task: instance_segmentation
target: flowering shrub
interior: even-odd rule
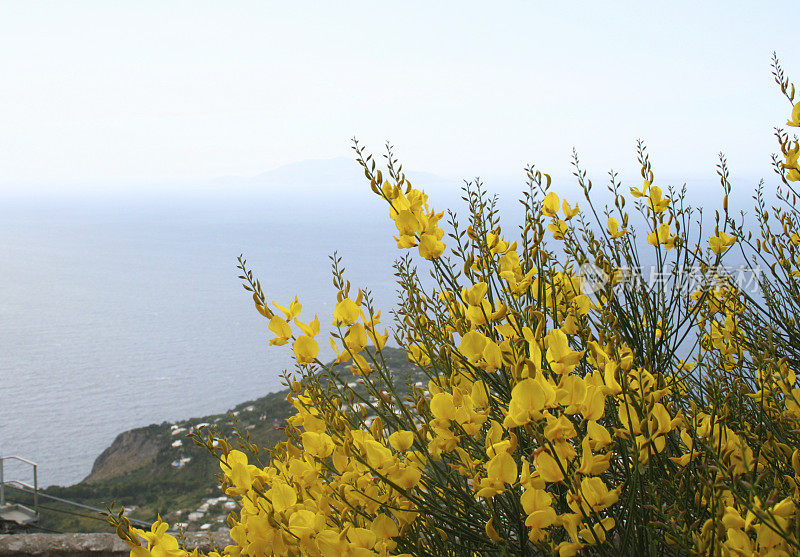
[[[240,259],[241,277],[279,346],[291,344],[298,366],[286,379],[297,414],[286,421],[286,439],[267,453],[241,438],[237,450],[210,430],[195,435],[220,462],[223,491],[237,499],[241,507],[228,517],[234,544],[220,552],[225,555],[369,556],[374,555],[791,555],[800,553],[798,506],[800,495],[800,393],[795,376],[800,362],[800,227],[791,183],[800,181],[798,140],[778,129],[779,206],[769,210],[759,187],[757,236],[728,212],[729,176],[725,158],[718,165],[722,194],[712,234],[703,233],[701,214],[684,204],[685,192],[659,186],[644,146],[637,146],[642,183],[625,190],[613,172],[610,177],[611,206],[599,208],[593,203],[592,182],[574,157],[575,175],[584,197],[583,207],[552,192],[550,176],[528,167],[523,227],[512,236],[503,231],[494,201],[477,182],[465,186],[469,222],[463,227],[454,214],[435,212],[424,192],[411,185],[389,149],[385,174],[356,142],[354,147],[373,192],[384,199],[397,229],[397,249],[408,250],[395,264],[400,294],[393,337],[429,380],[400,390],[381,354],[389,336],[368,292],[352,289],[335,257],[332,270],[337,293],[329,342],[337,356],[330,365],[319,361],[320,320],[300,321],[302,307],[297,298],[286,307],[268,300],[258,282]],[[111,519],[135,557],[185,555],[160,519],[148,533],[136,530],[120,515]],[[719,269],[734,248],[772,276],[752,293]],[[800,102],[775,59],[774,76],[793,107],[788,126],[800,126]],[[649,263],[662,280],[650,285],[634,272]],[[433,280],[422,279],[417,264],[424,264]]]

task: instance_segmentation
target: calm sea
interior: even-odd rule
[[[239,403],[281,388],[279,373],[291,365],[290,348],[266,347],[271,334],[237,279],[236,257],[243,252],[269,297],[285,304],[298,294],[308,321],[317,313],[324,326],[330,323],[335,291],[331,281],[329,256],[338,249],[353,285],[370,287],[386,319],[394,300],[392,224],[382,201],[367,191],[350,194],[294,192],[230,198],[144,195],[134,198],[104,197],[5,200],[0,208],[0,455],[20,455],[38,462],[40,485],[76,483],[89,474],[94,459],[124,429],[224,411]],[[11,469],[15,479],[31,479],[25,471]],[[327,343],[320,343],[325,356],[330,353]]]

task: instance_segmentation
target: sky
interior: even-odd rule
[[[526,1],[470,2],[401,2],[143,1],[134,2],[5,0],[0,5],[0,192],[51,190],[74,192],[98,186],[124,192],[151,183],[191,184],[225,176],[251,176],[292,162],[350,155],[350,138],[357,137],[374,152],[391,140],[406,166],[449,177],[518,176],[529,162],[556,175],[568,174],[571,151],[576,147],[586,168],[602,176],[611,168],[636,173],[635,142],[639,137],[647,141],[657,175],[713,178],[717,153],[725,151],[735,176],[770,176],[773,127],[784,123],[791,109],[770,78],[770,54],[776,50],[789,74],[800,80],[795,2],[548,2]]]

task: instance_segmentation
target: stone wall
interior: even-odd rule
[[[19,557],[27,556],[42,557],[127,557],[131,549],[119,538],[115,534],[107,533],[81,534],[52,534],[38,533],[36,534],[20,534],[0,535],[0,556]],[[205,552],[212,550],[211,537],[220,548],[231,543],[227,530],[214,533],[200,533],[194,532],[186,534],[186,544],[188,549],[198,548]]]

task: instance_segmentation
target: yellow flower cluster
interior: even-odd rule
[[[555,239],[564,239],[569,229],[568,221],[579,213],[579,208],[577,204],[573,208],[565,199],[561,206],[564,216],[563,220],[558,217],[559,205],[560,200],[558,196],[555,192],[549,192],[545,197],[542,204],[542,214],[552,218],[551,223],[547,226]]]
[[[674,189],[667,197],[654,180],[648,156],[640,145],[642,188],[629,188],[659,271],[674,281],[653,287],[633,281],[620,287],[620,270],[642,263],[635,232],[617,183],[613,183],[615,217],[607,208],[602,221],[588,196],[592,185],[576,172],[595,219],[593,228],[579,209],[549,190],[549,179],[530,169],[531,193],[524,198],[525,220],[518,240],[504,238],[496,215],[480,189],[466,189],[471,221],[465,230],[452,230],[454,263],[444,257],[443,230],[424,193],[398,177],[391,184],[362,163],[375,191],[388,201],[400,249],[416,247],[429,266],[436,286],[426,289],[409,257],[395,264],[402,296],[396,312],[396,337],[428,380],[402,387],[382,357],[390,333],[377,331],[381,316],[361,289],[351,298],[350,284],[333,268],[338,291],[329,341],[336,357],[328,366],[318,361],[320,321],[300,322],[301,302],[268,306],[259,284],[241,264],[245,284],[274,336],[270,345],[292,344],[299,373],[287,381],[296,413],[286,421],[286,439],[273,448],[268,462],[231,448],[225,440],[210,437],[205,444],[220,461],[223,491],[238,500],[239,510],[228,517],[234,544],[222,550],[225,556],[544,555],[612,554],[793,555],[800,553],[800,387],[797,382],[798,329],[792,311],[800,311],[800,217],[790,209],[773,209],[783,229],[772,233],[764,206],[757,211],[763,235],[754,246],[727,212],[727,170],[722,160],[723,209],[711,237],[699,237],[689,249],[690,214]],[[778,281],[764,290],[765,303],[712,271],[733,247],[754,248]],[[137,557],[186,555],[160,520],[146,533],[119,519],[114,523]],[[577,268],[588,262],[613,279],[589,292]],[[684,288],[680,273],[697,267],[706,273],[707,282],[693,293]],[[782,143],[788,181],[798,181],[797,145]],[[789,125],[800,125],[800,104],[794,105]],[[548,245],[556,239],[559,255]]]
[[[416,518],[413,502],[404,493],[413,491],[421,476],[419,455],[410,450],[413,434],[396,434],[390,439],[375,436],[373,432],[350,429],[346,416],[338,410],[322,416],[312,403],[315,394],[305,391],[290,398],[299,413],[288,420],[288,428],[298,438],[285,441],[274,451],[271,463],[263,468],[250,463],[246,454],[233,449],[222,456],[220,465],[224,477],[223,487],[228,495],[236,497],[242,503],[238,516],[231,516],[231,537],[237,545],[226,548],[225,555],[290,555],[297,554],[327,556],[351,555],[355,556],[386,555],[397,546],[393,539],[403,526]]]
[[[788,142],[784,145],[782,145],[783,152],[785,159],[781,166],[788,171],[785,178],[790,181],[800,181],[800,145],[797,140],[793,142]]]
[[[146,531],[132,527],[128,521],[121,522],[118,526],[117,531],[120,536],[131,548],[131,557],[186,557],[190,553],[180,548],[178,540],[172,535],[167,532],[169,526],[158,517],[151,527],[150,531]],[[141,544],[143,539],[147,545]],[[192,553],[196,557],[197,551]]]
[[[362,353],[370,341],[379,351],[385,346],[389,335],[387,329],[382,333],[378,332],[376,327],[380,322],[380,311],[367,319],[361,307],[363,294],[360,289],[355,300],[350,299],[346,290],[338,293],[338,301],[334,309],[334,318],[333,323],[343,334],[339,335],[343,345],[341,351],[332,336],[329,338],[330,344],[337,357],[334,363],[339,364],[353,360],[350,371],[356,375],[367,375],[373,371],[369,363]]]
[[[427,195],[422,191],[411,188],[404,192],[399,186],[384,182],[381,190],[383,195],[390,203],[390,216],[395,223],[400,237],[395,237],[398,248],[405,249],[417,246],[420,255],[427,259],[434,259],[440,257],[445,249],[445,244],[441,241],[445,232],[437,226],[444,213],[436,213],[429,208]]]
[[[254,293],[254,299],[257,310],[263,315],[270,319],[268,329],[275,334],[276,338],[270,340],[269,344],[281,346],[293,339],[293,350],[298,364],[309,364],[315,361],[319,351],[319,346],[314,337],[320,333],[320,325],[319,320],[316,316],[310,323],[305,323],[297,319],[302,309],[302,305],[296,297],[287,308],[273,301],[273,304],[285,317],[277,315]],[[290,323],[294,324],[302,334],[293,333]]]

